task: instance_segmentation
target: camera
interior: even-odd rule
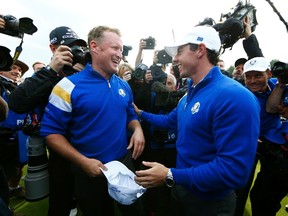
[[[87,63],[92,61],[91,58],[91,56],[89,50],[82,47],[83,46],[77,46],[75,45],[69,48],[71,48],[71,51],[73,55],[73,63],[71,64],[76,65],[74,64],[79,63],[85,66]]]
[[[166,51],[163,49],[164,50],[160,50],[157,55],[158,63],[165,64],[172,63],[172,57],[168,55]]]
[[[6,48],[8,47],[0,46],[0,71],[8,71],[10,70],[13,63],[13,59],[10,54],[10,49]]]
[[[144,64],[141,63],[137,65],[135,69],[132,73],[132,78],[136,79],[137,80],[143,80],[145,76],[146,71],[148,70],[148,66]]]
[[[150,36],[147,38],[142,40],[146,41],[146,47],[143,49],[154,49],[155,45],[155,38],[154,38]]]
[[[132,50],[132,46],[128,46],[124,45],[123,48],[122,55],[124,56],[128,56],[130,50]]]
[[[77,63],[79,63],[85,66],[88,62],[92,62],[91,57],[91,55],[88,49],[89,48],[87,48],[80,46],[74,45],[70,47],[72,55],[73,55],[73,59],[72,65],[74,65]],[[73,67],[72,67],[65,65],[64,64],[63,71],[66,77],[73,74],[77,72],[77,71],[74,70]]]
[[[277,61],[279,62],[275,62],[272,68],[272,72],[274,76],[278,79],[280,83],[284,84],[288,84],[288,64],[284,63],[285,62]]]
[[[0,15],[0,17],[4,19],[5,23],[5,27],[4,29],[0,29],[0,33],[1,33],[16,37],[23,38],[24,34],[24,33],[32,35],[34,33],[38,30],[36,26],[33,24],[33,20],[31,18],[25,17],[18,19],[15,17],[11,15]]]
[[[165,82],[167,78],[167,74],[162,70],[162,66],[158,65],[153,65],[150,67],[152,78],[153,76],[153,81],[156,81]]]

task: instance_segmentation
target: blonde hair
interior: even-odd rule
[[[115,33],[119,36],[121,36],[121,33],[119,29],[115,28],[111,28],[107,26],[97,26],[90,30],[90,32],[88,34],[88,43],[89,45],[91,41],[94,40],[101,43],[102,40],[104,36],[103,33],[106,32],[111,32]]]
[[[123,78],[124,73],[128,71],[131,71],[131,74],[134,70],[134,69],[130,64],[125,62],[125,63],[120,64],[118,67],[118,71],[117,73],[120,78]]]

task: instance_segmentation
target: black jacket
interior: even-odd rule
[[[255,35],[253,34],[251,34],[247,39],[243,40],[243,46],[248,58],[248,60],[253,58],[256,57],[264,57],[261,49],[260,49],[258,41]]]
[[[56,72],[51,69],[48,69],[44,67],[35,73],[30,77],[25,79],[23,83],[16,87],[13,92],[10,93],[8,105],[11,110],[17,113],[26,113],[34,109],[40,105],[44,107],[47,103],[52,90],[55,85],[59,82],[61,78]]]

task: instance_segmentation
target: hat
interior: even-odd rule
[[[23,76],[25,72],[27,72],[29,70],[29,66],[27,65],[23,62],[19,60],[16,60],[15,63],[14,61],[12,65],[16,65],[20,67],[22,71],[22,75],[20,76]]]
[[[205,44],[206,48],[219,52],[221,45],[221,43],[220,38],[218,33],[213,27],[209,26],[197,26],[193,28],[193,31],[185,36],[180,41],[176,42],[172,45],[168,46],[165,46],[165,49],[168,54],[173,57],[177,54],[178,47],[189,43],[195,44],[199,44],[201,43]]]
[[[268,68],[270,71],[270,63],[263,57],[255,57],[249,60],[244,64],[244,68],[243,73],[245,73],[251,71],[258,71],[265,72]]]
[[[135,175],[132,171],[127,168],[124,164],[118,161],[112,161],[110,162],[105,164],[105,165],[108,169],[109,170],[105,171],[101,169],[103,173],[107,179],[108,183],[108,192],[110,196],[118,202],[123,205],[129,205],[135,202],[146,190],[145,188],[137,184],[134,179]]]
[[[240,64],[244,64],[243,65],[247,62],[247,59],[245,58],[240,58],[236,60],[234,64],[234,67],[236,67],[240,65]]]
[[[50,40],[50,44],[57,45],[69,45],[75,42],[78,42],[80,46],[87,46],[87,44],[84,40],[80,39],[76,33],[70,28],[65,26],[60,26],[62,27],[58,27],[51,31],[49,36]]]

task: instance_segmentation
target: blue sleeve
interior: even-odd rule
[[[158,114],[154,114],[143,111],[141,115],[141,119],[148,122],[156,127],[163,129],[169,129],[171,128],[176,129],[177,127],[177,107],[176,106],[168,115]]]

